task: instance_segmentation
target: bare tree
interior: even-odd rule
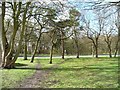
[[[112,39],[113,37],[112,36],[115,30],[112,28],[113,26],[111,28],[110,27],[108,31],[107,29],[103,31],[104,39],[107,45],[109,52],[109,56],[111,59],[112,55],[112,49],[111,45],[112,43]]]
[[[118,5],[117,9],[118,7],[117,19],[115,24],[118,32],[118,35],[116,43],[114,56],[115,58],[118,52],[119,55],[119,50],[120,46],[119,48],[120,44],[120,18],[119,20],[120,16],[120,9],[119,11],[120,7]]]
[[[96,18],[97,22],[96,26],[99,26],[94,28],[92,27],[94,26],[90,26],[90,20],[88,23],[85,19],[84,22],[86,23],[86,27],[85,28],[87,36],[92,42],[94,47],[95,53],[95,57],[98,58],[98,41],[102,31],[104,28],[104,19],[101,14],[102,13],[98,13],[97,16],[97,20]]]

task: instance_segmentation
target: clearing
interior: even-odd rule
[[[2,70],[2,80],[3,80],[2,84],[3,88],[10,88],[14,87],[16,88],[20,87],[25,88],[117,88],[118,86],[118,58],[112,58],[102,57],[100,58],[84,58],[76,59],[71,58],[63,60],[61,59],[53,59],[53,65],[49,64],[49,60],[47,59],[37,59],[36,58],[35,63],[29,63],[29,60],[23,61],[25,60],[18,60],[16,65],[17,65],[16,69],[6,69]],[[11,83],[12,81],[12,85]]]

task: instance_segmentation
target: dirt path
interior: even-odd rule
[[[39,62],[36,66],[36,70],[34,74],[30,77],[27,78],[21,82],[18,86],[18,88],[42,88],[44,87],[40,85],[40,82],[45,79],[46,76],[49,72],[42,70],[39,69],[41,68]]]
[[[27,78],[21,82],[20,83],[17,87],[20,88],[45,88],[45,87],[42,83],[42,79],[44,81],[50,72],[51,72],[52,68],[56,68],[57,67],[61,64],[65,62],[63,61],[59,63],[52,66],[53,67],[48,68],[48,70],[43,70],[42,71],[41,66],[39,62],[36,66],[36,70],[34,74],[30,77]]]

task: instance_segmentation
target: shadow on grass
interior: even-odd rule
[[[23,67],[17,68],[17,67],[13,69],[19,69],[30,70],[28,69],[33,70],[43,70],[48,71],[46,70],[55,71],[77,71],[82,70],[95,71],[99,72],[100,71],[113,72],[117,72],[118,71],[117,67],[118,69],[118,66],[114,66],[112,67],[81,67],[73,68],[75,67],[71,68],[57,68],[59,67],[55,68],[57,67],[53,68],[54,67],[50,68],[33,68],[25,67],[21,68]]]
[[[88,60],[92,61],[90,60],[99,61],[109,62],[116,61],[117,62],[118,61],[118,57],[114,58],[111,58],[111,59],[107,57],[100,57],[96,58],[92,57],[80,57],[82,58],[78,58],[74,59],[74,62],[81,61],[90,61]],[[64,61],[66,61],[73,62],[73,58],[68,58],[64,59]]]
[[[43,68],[38,68],[32,67],[34,68],[28,67],[21,67],[24,66],[29,66],[27,64],[17,63],[16,62],[16,67],[13,69],[18,69],[31,70],[45,70],[46,71],[47,70],[54,71],[58,70],[56,71],[76,71],[83,70],[96,71],[102,71],[113,72],[117,72],[118,70],[118,66],[109,66],[115,64],[111,62],[112,63],[108,63],[111,65],[107,66],[104,66],[103,68],[103,66],[89,65],[82,67],[76,66],[68,67],[60,68],[62,67],[57,67]],[[67,58],[62,62],[58,64],[61,64],[65,61],[72,61],[72,58]],[[82,58],[83,60],[84,60],[84,58]],[[85,61],[86,59],[85,57]],[[107,59],[106,61],[108,61]]]
[[[17,63],[15,63],[15,66],[19,67],[24,66],[29,66],[27,64]]]

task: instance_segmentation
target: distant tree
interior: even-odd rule
[[[26,24],[25,29],[26,29],[24,33],[24,60],[27,60],[27,56],[28,50],[27,51],[28,47],[28,43],[30,39],[31,34],[33,31],[33,29],[30,29],[34,27],[32,26],[28,26],[29,23],[31,25],[29,21],[30,20],[30,16],[26,22]]]
[[[80,48],[79,43],[79,39],[80,27],[79,29],[80,25],[79,27],[80,20],[79,22],[80,16],[80,12],[79,11],[75,9],[71,9],[69,13],[70,13],[70,18],[73,24],[72,28],[73,30],[73,34],[74,32],[73,36],[74,34],[73,38],[75,42],[77,54],[77,58],[79,58],[80,51],[79,46]]]
[[[70,34],[70,33],[67,35],[68,32],[70,32],[70,29],[73,25],[72,21],[68,19],[64,20],[63,20],[56,23],[56,27],[60,30],[61,36],[60,40],[61,38],[61,47],[62,51],[61,49],[62,53],[62,59],[64,59],[65,49],[65,45],[64,47],[65,43],[64,45],[65,42],[63,41],[73,35],[73,33]]]
[[[111,1],[104,3],[102,2],[104,1],[100,1],[96,3],[94,2],[92,5],[92,9],[95,9],[99,11],[104,9],[105,10],[109,11],[113,9],[115,9],[113,11],[109,13],[106,17],[108,17],[112,15],[117,13],[118,15],[118,19],[117,17],[118,23],[117,22],[118,26],[117,24],[118,27],[118,43],[116,43],[116,46],[115,57],[117,53],[117,49],[119,51],[120,46],[119,48],[120,44],[119,46],[120,34],[120,18],[119,20],[120,16],[120,1]],[[118,49],[117,47],[118,45]]]
[[[51,37],[50,44],[51,44],[50,47],[50,62],[48,63],[52,64],[53,51],[53,50],[57,44],[57,42],[58,42],[60,37],[58,36],[60,35],[59,31],[58,31],[55,29],[51,30],[49,32],[50,39]]]
[[[109,52],[109,56],[111,59],[112,55],[112,46],[111,48],[112,42],[112,36],[115,30],[113,28],[109,28],[109,30],[104,30],[103,33],[104,35],[104,39],[107,45]],[[112,27],[113,27],[113,26],[112,25]]]
[[[120,18],[119,20],[120,16],[120,11],[118,10],[116,23],[115,24],[117,29],[118,35],[117,40],[116,38],[116,42],[115,49],[114,56],[115,58],[118,52],[119,55],[119,51],[120,39]],[[118,9],[120,8],[119,6]]]
[[[90,21],[88,22],[85,21],[86,25],[85,29],[86,31],[87,36],[92,42],[94,46],[95,53],[95,57],[98,58],[98,41],[102,31],[104,28],[105,23],[104,22],[104,18],[103,18],[101,13],[96,13],[97,15],[96,14],[97,18],[97,24],[98,28],[94,28],[91,26],[90,25]]]

